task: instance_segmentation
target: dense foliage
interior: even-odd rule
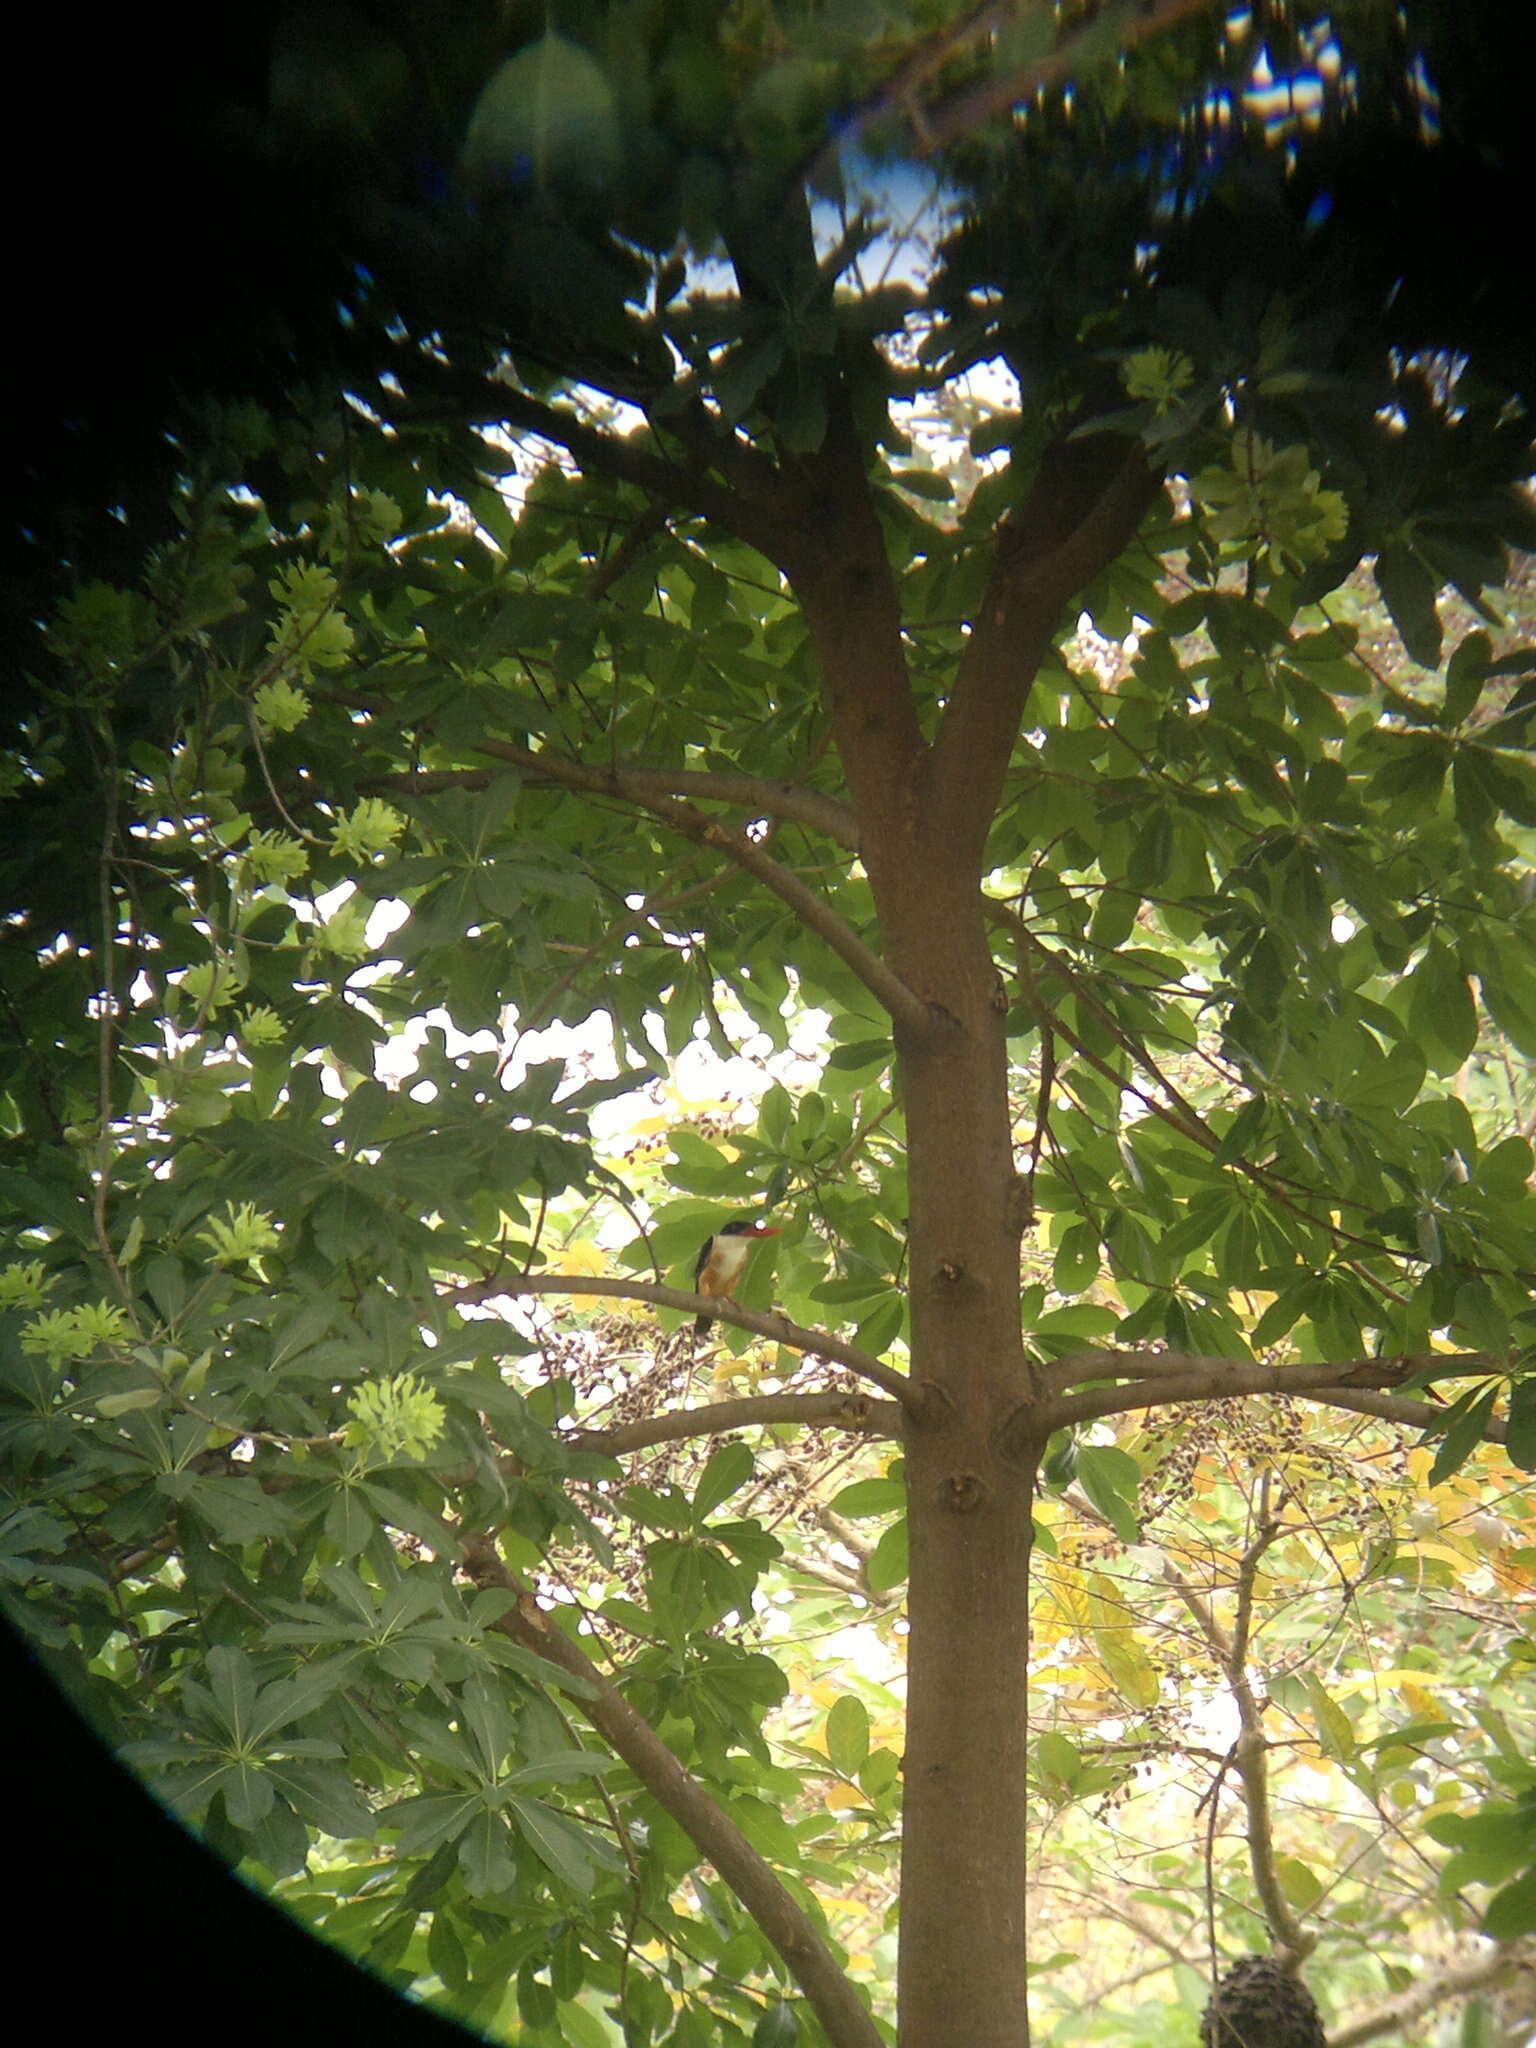
[[[1355,118],[1409,165],[1465,165],[1455,34],[1363,5],[1343,21],[1165,6],[1151,28],[1073,8],[981,43],[968,20],[810,10],[799,41],[767,9],[591,7],[418,67],[441,86],[427,123],[379,29],[273,95],[272,134],[335,144],[342,108],[369,145],[331,165],[327,232],[367,257],[346,307],[355,373],[180,414],[166,517],[132,573],[99,576],[83,548],[31,654],[35,701],[8,737],[0,1102],[6,1603],[68,1690],[173,1806],[343,1948],[506,2038],[539,2044],[893,2039],[901,1815],[930,1735],[904,1731],[908,1573],[943,1591],[933,1502],[979,1545],[1006,1473],[1035,1542],[1030,1680],[1035,2020],[1045,2038],[1188,2042],[1222,1959],[1272,1949],[1361,2040],[1472,1995],[1487,2027],[1535,1924],[1528,1472],[1535,1466],[1532,890],[1529,389],[1484,308],[1362,263]],[[913,1710],[960,1718],[983,1689],[1023,1729],[1019,1645],[961,1571],[949,1592],[982,1674],[935,1682],[913,1590]],[[691,1345],[693,1254],[726,1213],[780,1223],[724,1320]],[[904,1852],[925,1883],[999,1870],[991,1845],[920,1823]],[[985,1454],[906,1483],[980,1385]],[[878,163],[926,125],[947,147],[943,181]],[[944,1088],[1012,1173],[945,1149]],[[964,1334],[1000,1275],[1013,1351]],[[1004,1978],[992,2036],[1028,2038]],[[828,152],[829,109],[871,154]]]

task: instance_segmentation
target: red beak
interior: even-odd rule
[[[752,1224],[745,1234],[757,1237],[780,1234],[783,1227],[775,1226],[769,1226],[761,1222]]]

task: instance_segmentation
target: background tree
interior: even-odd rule
[[[1334,1622],[1389,1628],[1392,1546],[1329,1534],[1343,1452],[1298,1441],[1295,1400],[1435,1432],[1427,1470],[1385,1449],[1372,1526],[1385,1539],[1406,1486],[1447,1482],[1485,1437],[1529,1467],[1530,1150],[1520,1060],[1536,1040],[1536,975],[1525,952],[1531,658],[1504,590],[1509,546],[1530,546],[1528,386],[1468,231],[1440,269],[1406,254],[1441,214],[1475,225],[1500,163],[1473,21],[1162,6],[959,16],[593,6],[530,22],[306,11],[275,29],[264,118],[244,139],[320,221],[299,304],[345,276],[344,385],[282,365],[283,404],[193,407],[172,445],[174,518],[135,576],[80,579],[53,612],[8,771],[20,831],[7,868],[9,1456],[17,1610],[109,1732],[224,1849],[275,1876],[336,1939],[528,2040],[884,2039],[893,2015],[876,1952],[850,1962],[821,1900],[882,1901],[900,1806],[900,2016],[907,2043],[1025,2041],[1030,1548],[1058,1496],[1134,1547],[1140,1482],[1212,1505],[1220,1541],[1099,1568],[1073,1536],[1033,1597],[1044,1641],[1087,1660],[1035,1694],[1190,1758],[1198,1726],[1127,1615],[1169,1591],[1237,1719],[1210,1811],[1205,1949],[1160,1935],[1178,1968],[1247,1943],[1296,1969],[1317,1941],[1307,1854],[1275,1838],[1270,1716],[1311,1712],[1311,1741],[1379,1798],[1379,1746],[1513,1796],[1467,1827],[1457,1879],[1501,1882],[1489,1929],[1529,1929],[1530,1782],[1518,1733],[1478,1763],[1454,1625],[1433,1642],[1444,1722],[1358,1720],[1324,1674],[1251,1672],[1331,1585]],[[701,1405],[689,1357],[630,1322],[524,1321],[491,1305],[616,1293],[687,1314],[691,1251],[721,1209],[768,1203],[787,1226],[729,1323],[775,1347]],[[588,1119],[698,1037],[780,1055],[812,1020],[816,1092],[769,1087],[753,1124],[672,1131],[663,1163],[605,1157]],[[771,1616],[805,1629],[811,1588],[882,1608],[905,1582],[904,1722],[856,1677],[817,1725],[788,1717]],[[1034,1758],[1047,1805],[1109,1791],[1120,1769],[1051,1725]],[[529,1034],[602,1016],[613,1072],[527,1061]],[[763,1730],[824,1756],[856,1804],[811,1811]],[[1231,1777],[1248,1865],[1220,1892],[1215,1824]],[[1368,561],[1396,642],[1362,639]],[[920,430],[927,413],[968,427],[955,465]],[[1526,1641],[1503,1609],[1487,1621],[1513,1674]],[[434,1013],[405,1074],[379,1053]],[[147,540],[143,488],[118,524]],[[897,170],[914,143],[943,175]]]

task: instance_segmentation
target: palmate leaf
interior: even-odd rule
[[[501,1812],[488,1810],[478,1801],[467,1825],[459,1838],[458,1859],[468,1890],[475,1895],[495,1894],[507,1890],[515,1880],[516,1868],[507,1821]]]
[[[375,1831],[376,1814],[359,1796],[344,1766],[305,1761],[291,1756],[272,1760],[267,1766],[267,1775],[292,1811],[307,1826],[341,1840],[370,1838]]]
[[[442,1845],[458,1840],[474,1815],[482,1810],[477,1793],[467,1791],[460,1793],[438,1793],[417,1795],[400,1802],[380,1816],[382,1824],[397,1830],[398,1853],[407,1856],[429,1855]]]
[[[609,1844],[556,1809],[539,1800],[516,1796],[508,1799],[507,1810],[519,1832],[541,1860],[559,1879],[580,1893],[591,1889],[595,1869],[619,1869],[622,1863]]]

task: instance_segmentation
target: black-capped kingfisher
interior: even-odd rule
[[[743,1274],[754,1240],[781,1233],[779,1228],[759,1221],[733,1220],[725,1223],[705,1241],[699,1252],[694,1271],[695,1288],[698,1293],[711,1298],[732,1298]],[[702,1336],[711,1318],[701,1313],[694,1322],[694,1341]]]

